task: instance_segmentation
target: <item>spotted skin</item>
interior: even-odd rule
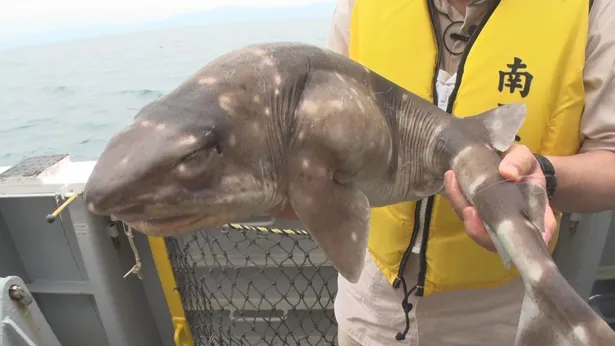
[[[98,214],[112,214],[147,235],[171,236],[245,219],[286,204],[292,205],[300,220],[342,276],[352,282],[358,281],[366,251],[371,208],[422,199],[443,191],[443,174],[450,169],[454,170],[465,196],[477,208],[505,263],[515,264],[527,288],[515,345],[615,345],[614,333],[573,290],[559,273],[541,237],[546,200],[545,191],[539,186],[508,183],[498,174],[499,154],[510,146],[525,118],[525,106],[518,104],[504,106],[460,120],[363,66],[333,52],[305,44],[289,43],[267,43],[244,47],[219,57],[202,68],[171,92],[140,110],[132,123],[110,139],[85,186],[84,197],[89,210]]]
[[[476,208],[491,235],[498,243],[498,249],[504,260],[510,259],[520,273],[526,288],[515,345],[615,345],[615,334],[610,328],[573,289],[559,272],[541,236],[544,231],[544,214],[547,201],[546,191],[538,184],[516,184],[505,181],[498,172],[499,156],[477,139],[483,137],[479,132],[485,128],[478,126],[450,135],[445,151],[451,159],[451,167],[455,172],[464,194]]]

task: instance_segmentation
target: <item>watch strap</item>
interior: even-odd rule
[[[557,181],[555,169],[551,162],[544,156],[539,154],[534,154],[534,155],[540,166],[542,171],[545,176],[546,182],[546,187],[548,199],[551,200],[556,190],[557,185]]]

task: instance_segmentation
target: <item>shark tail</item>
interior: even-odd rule
[[[540,185],[532,183],[514,183],[506,181],[499,173],[500,157],[497,152],[506,151],[512,144],[524,120],[526,109],[523,104],[512,104],[497,108],[481,114],[464,118],[454,118],[452,130],[448,132],[446,147],[450,169],[454,171],[462,191],[471,204],[475,206],[505,266],[515,265],[526,288],[515,345],[615,345],[615,333],[577,293],[560,273],[541,235],[544,230],[544,215],[548,201],[546,192]]]

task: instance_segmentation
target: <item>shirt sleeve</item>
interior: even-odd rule
[[[580,151],[585,152],[595,150],[606,150],[615,151],[615,2],[608,0],[595,0],[590,12],[588,40],[586,51],[586,63],[584,69],[585,101],[585,108],[581,123],[581,134],[583,141]]]
[[[352,11],[354,4],[354,0],[338,0],[336,7],[333,14],[327,45],[329,49],[348,57],[348,55],[350,28],[350,23]]]

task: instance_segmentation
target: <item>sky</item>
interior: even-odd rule
[[[333,1],[321,0],[1,0],[0,5],[0,41],[4,41],[47,32],[52,30],[74,28],[95,25],[115,25],[132,24],[140,22],[157,20],[180,14],[210,9],[224,5],[231,6],[237,5],[255,7],[288,6]]]

